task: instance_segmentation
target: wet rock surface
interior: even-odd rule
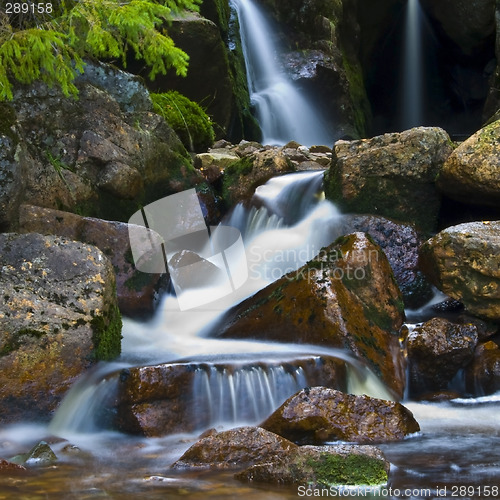
[[[500,121],[496,121],[477,132],[457,147],[445,162],[438,179],[438,187],[449,197],[462,202],[496,207],[500,207],[500,166],[498,160],[500,153]]]
[[[261,427],[300,444],[320,444],[330,441],[344,441],[368,444],[395,441],[402,439],[409,434],[418,432],[420,429],[411,412],[399,403],[370,397],[365,395],[361,396],[350,395],[333,389],[322,387],[315,387],[306,389],[291,397],[261,424]]]
[[[431,231],[436,227],[440,203],[440,196],[435,185],[435,179],[445,161],[452,151],[450,138],[444,130],[437,128],[418,127],[399,133],[389,133],[369,139],[354,141],[338,141],[334,147],[332,164],[325,178],[325,193],[328,199],[338,204],[343,211],[378,215],[405,222],[413,222],[419,229]]]
[[[236,478],[246,482],[250,481],[280,484],[304,484],[322,487],[333,485],[348,485],[360,484],[365,485],[386,484],[389,471],[389,464],[380,450],[372,446],[299,446],[273,433],[258,427],[241,427],[217,433],[213,431],[189,448],[179,460],[172,465],[173,469],[240,469],[247,468],[235,474]]]
[[[3,423],[22,420],[38,419],[47,420],[73,382],[97,360],[110,360],[119,355],[121,339],[121,319],[117,304],[114,273],[110,261],[95,247],[57,237],[28,234],[23,235],[9,233],[0,235],[0,287],[2,291],[0,306],[0,418]]]
[[[416,394],[428,391],[438,391],[447,389],[450,383],[459,370],[465,367],[472,361],[478,340],[477,326],[470,324],[456,324],[442,318],[434,318],[416,327],[409,335],[406,341],[410,371],[410,390],[412,394]]]
[[[162,284],[162,277],[157,274],[149,274],[138,271],[134,265],[130,243],[128,224],[80,216],[66,212],[23,204],[20,208],[19,221],[19,228],[20,232],[36,233],[59,236],[96,246],[111,260],[115,272],[118,303],[121,313],[127,316],[142,318],[151,316],[154,311],[156,296]]]
[[[309,384],[322,384],[346,390],[346,372],[343,360],[324,356],[320,358],[291,359],[281,364],[269,361],[229,363],[172,363],[126,369],[119,373],[118,391],[116,412],[117,416],[115,424],[121,431],[148,436],[159,436],[181,432],[192,432],[219,424],[218,419],[231,421],[237,418],[257,418],[254,413],[269,409],[261,418],[273,411],[276,407],[268,405],[260,409],[252,406],[256,402],[249,399],[248,387],[255,389],[259,403],[278,396],[282,391],[278,385],[290,384],[290,376],[286,376],[285,372],[292,374],[299,370]],[[228,387],[230,378],[234,388],[241,389],[238,394],[232,394]],[[259,382],[263,380],[267,380],[269,394]],[[206,391],[195,393],[195,382]],[[256,378],[252,379],[252,373],[258,376],[257,387],[254,387]],[[274,383],[276,387],[272,388],[274,376],[278,378]],[[242,386],[237,385],[240,379]]]
[[[465,371],[466,388],[470,394],[481,397],[482,396],[493,394],[500,390],[500,349],[497,342],[489,341],[479,345],[474,354],[473,360]]]
[[[485,221],[481,222],[466,223],[447,228],[423,244],[420,251],[420,263],[422,269],[430,281],[449,296],[462,302],[468,312],[477,316],[498,321],[500,317],[500,221]]]
[[[403,391],[403,370],[398,335],[404,317],[402,296],[395,282],[389,262],[378,246],[363,233],[356,233],[342,237],[334,244],[324,249],[318,257],[296,271],[286,275],[231,309],[226,315],[222,323],[212,328],[212,335],[225,338],[248,338],[320,345],[324,346],[346,348],[371,368],[392,391],[401,396]]]

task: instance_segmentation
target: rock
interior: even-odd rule
[[[302,491],[311,490],[323,490],[328,487],[357,485],[364,486],[379,486],[387,484],[390,467],[389,463],[379,449],[373,446],[349,445],[331,445],[329,446],[302,446],[290,457],[284,460],[279,457],[267,462],[255,464],[244,470],[235,474],[236,479],[249,482],[264,482],[273,484],[300,485],[298,491],[300,497]]]
[[[398,336],[404,317],[402,296],[395,282],[387,259],[379,247],[362,232],[340,237],[336,243],[322,250],[319,256],[301,268],[284,276],[231,309],[225,316],[223,321],[212,328],[212,335],[225,338],[246,338],[321,345],[331,347],[346,348],[370,367],[394,393],[402,397],[404,378]]]
[[[452,152],[451,141],[446,132],[438,128],[419,127],[399,133],[386,134],[369,139],[354,141],[339,141],[335,144],[331,166],[325,177],[325,196],[346,212],[378,215],[401,221],[414,223],[421,230],[432,231],[436,226],[440,203],[440,197],[434,183],[436,177],[446,159]]]
[[[407,349],[410,368],[410,389],[412,393],[417,393],[446,390],[450,382],[460,369],[468,365],[472,360],[478,339],[477,326],[470,324],[459,325],[442,318],[434,318],[415,328],[409,335],[407,339]]]
[[[397,441],[402,439],[409,434],[419,431],[419,426],[411,412],[399,403],[373,398],[365,395],[361,396],[355,396],[325,387],[315,387],[305,389],[288,399],[267,419],[260,426],[265,429],[280,435],[299,444],[320,444],[325,442],[338,440],[368,444],[369,443]]]
[[[19,455],[10,459],[11,462],[16,464],[23,465],[49,465],[57,461],[57,457],[48,444],[44,441],[41,441],[33,447],[29,452],[25,454]]]
[[[95,247],[61,238],[36,234],[5,234],[0,234],[0,288],[2,292],[0,311],[0,421],[4,423],[22,420],[47,420],[73,382],[96,361],[113,359],[120,354],[121,317],[117,305],[113,267],[106,256]]]
[[[272,459],[284,458],[294,451],[298,449],[297,445],[277,435],[257,427],[242,427],[226,431],[213,433],[203,438],[193,445],[171,466],[176,469],[189,468],[203,468],[222,469],[241,468],[256,462],[265,462]]]
[[[0,475],[3,474],[10,474],[18,472],[22,472],[27,471],[25,467],[21,465],[13,463],[3,459],[0,459]]]
[[[467,203],[500,207],[500,166],[498,159],[500,152],[500,121],[496,121],[477,132],[457,147],[445,162],[438,179],[438,187],[450,198]]]
[[[21,205],[19,216],[19,232],[32,232],[63,237],[96,246],[111,260],[115,272],[118,302],[121,313],[127,316],[143,318],[153,314],[155,306],[156,296],[162,284],[161,275],[157,274],[148,274],[137,271],[133,263],[128,224],[80,216],[66,212],[27,205]]]
[[[118,393],[116,407],[116,425],[120,431],[148,436],[159,436],[176,433],[197,431],[232,420],[259,421],[276,409],[269,401],[275,400],[278,405],[299,388],[298,381],[303,377],[307,384],[322,384],[346,390],[346,373],[344,361],[323,355],[322,357],[292,359],[281,362],[263,360],[256,362],[223,363],[182,362],[129,368],[119,373]],[[262,380],[267,380],[269,393],[263,391]],[[231,379],[234,393],[228,388]],[[255,405],[248,403],[253,397]],[[249,394],[249,387],[256,392]]]
[[[495,0],[478,0],[471,2],[468,0],[442,0],[438,3],[431,0],[422,0],[422,5],[433,20],[437,21],[446,34],[455,44],[459,46],[462,52],[467,55],[476,55],[490,46],[492,37],[495,32]]]
[[[6,116],[0,129],[1,156],[0,177],[0,228],[16,230],[19,205],[24,203],[112,220],[126,221],[138,208],[160,197],[203,183],[203,178],[193,167],[190,157],[173,131],[160,116],[152,112],[152,105],[147,91],[137,78],[107,66],[88,63],[86,73],[75,81],[79,94],[78,100],[65,98],[58,89],[49,89],[42,83],[17,89],[14,101],[2,104],[2,112]]]
[[[418,251],[423,241],[421,237],[413,225],[399,223],[379,216],[344,215],[341,220],[341,233],[346,234],[358,231],[367,233],[383,250],[392,268],[397,284],[403,295],[406,307],[413,309],[423,306],[432,298],[433,292],[430,284],[420,270],[418,264]]]
[[[447,295],[462,302],[465,306],[469,313],[487,319],[500,320],[500,221],[485,221],[462,224],[445,229],[424,243],[420,250],[420,262],[421,268],[431,282]]]
[[[469,393],[477,397],[493,394],[500,390],[500,349],[497,343],[489,341],[477,347],[473,361],[466,369],[465,374],[466,388]]]
[[[175,18],[168,28],[168,33],[176,45],[189,55],[189,69],[186,77],[181,77],[169,71],[167,75],[159,75],[152,81],[147,82],[148,87],[156,92],[164,92],[168,90],[177,90],[195,102],[202,103],[207,112],[217,124],[216,131],[222,131],[218,135],[223,136],[229,131],[232,118],[238,111],[234,108],[235,92],[232,82],[228,58],[219,28],[215,23],[195,13],[190,13]],[[148,71],[143,71],[144,77]]]
[[[279,148],[270,148],[253,152],[228,165],[224,170],[223,189],[223,196],[228,206],[232,206],[236,203],[249,200],[253,194],[256,187],[264,183],[272,177],[285,173],[292,172],[295,170],[292,164],[283,154]]]

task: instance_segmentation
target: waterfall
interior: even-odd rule
[[[423,13],[420,5],[419,0],[408,0],[406,11],[405,27],[403,72],[402,120],[402,129],[408,129],[417,126],[423,125],[424,87],[425,70],[423,56],[423,42],[422,37]]]
[[[264,15],[251,0],[232,0],[231,5],[237,14],[240,26],[240,33],[247,75],[247,80],[251,102],[254,108],[263,136],[262,140],[263,144],[283,145],[292,140],[308,146],[316,144],[330,145],[333,139],[322,119],[320,109],[314,109],[279,67],[277,50],[272,41],[272,31]]]

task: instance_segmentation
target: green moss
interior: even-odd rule
[[[212,123],[209,117],[201,107],[201,106],[176,91],[170,91],[165,93],[151,93],[151,97],[154,111],[163,117],[168,124],[173,128],[186,148],[191,151],[204,151],[214,143],[215,135]]]
[[[12,105],[4,102],[0,102],[0,135],[5,135],[13,139],[15,135],[11,128],[16,122],[16,114],[14,109]]]
[[[327,487],[345,485],[368,485],[372,486],[386,484],[388,479],[383,461],[363,455],[352,454],[344,457],[325,453],[320,455],[320,460],[308,459],[307,464],[313,469],[318,484]]]
[[[125,281],[124,286],[130,290],[140,291],[151,283],[151,275],[147,273],[139,272],[141,271],[136,271],[130,278]]]
[[[222,194],[225,201],[230,205],[232,205],[231,192],[231,187],[237,185],[241,182],[241,178],[250,174],[253,169],[253,159],[250,157],[243,157],[227,166],[224,172]]]
[[[94,356],[95,360],[101,360],[108,361],[114,359],[120,355],[121,351],[121,339],[122,321],[120,312],[117,305],[113,305],[106,316],[100,315],[94,317],[91,322],[91,326],[93,330],[93,334],[92,338],[94,347]]]

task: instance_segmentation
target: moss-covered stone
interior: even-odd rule
[[[204,151],[213,144],[215,137],[214,129],[211,121],[209,117],[199,104],[189,99],[178,92],[173,91],[162,93],[152,93],[151,98],[153,102],[154,110],[163,117],[170,126],[174,129],[186,148],[190,151],[195,152]]]
[[[118,305],[113,305],[106,315],[95,316],[91,321],[93,333],[92,337],[94,348],[93,353],[96,361],[109,361],[118,357],[121,352],[121,340],[122,320]]]
[[[388,475],[383,464],[380,460],[370,457],[362,455],[351,455],[343,456],[321,453],[318,461],[311,458],[307,459],[307,465],[311,467],[319,485],[326,487],[346,485],[369,485],[373,486],[386,484],[388,480]]]

